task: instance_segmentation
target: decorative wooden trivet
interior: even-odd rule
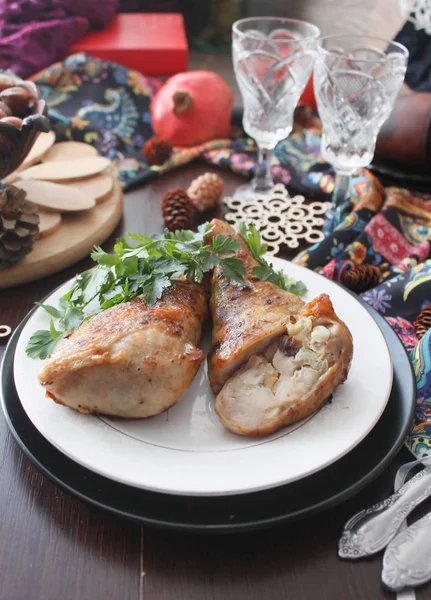
[[[284,184],[276,184],[269,195],[255,194],[254,199],[250,201],[244,201],[237,198],[226,197],[222,200],[229,211],[225,215],[225,220],[233,225],[239,221],[253,223],[268,246],[268,253],[275,255],[280,251],[280,246],[285,245],[291,249],[298,248],[301,242],[307,242],[313,244],[324,239],[324,234],[321,229],[324,223],[324,218],[322,218],[330,207],[330,203],[317,201],[306,204],[304,196],[290,197]]]

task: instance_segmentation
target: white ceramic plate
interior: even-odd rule
[[[331,403],[326,405],[313,417],[261,439],[237,436],[224,429],[212,409],[213,396],[208,384],[206,364],[202,365],[191,387],[179,403],[167,413],[145,420],[122,420],[79,414],[47,399],[37,380],[37,371],[42,362],[26,357],[25,347],[29,338],[36,330],[48,328],[49,317],[43,309],[37,309],[24,328],[18,343],[14,366],[16,387],[24,409],[35,426],[49,441],[70,458],[90,469],[111,479],[134,486],[164,493],[187,495],[223,495],[244,493],[277,486],[302,478],[331,464],[355,447],[373,428],[385,408],[392,387],[392,363],[385,340],[374,320],[354,297],[332,282],[314,272],[279,259],[273,259],[274,266],[284,269],[289,275],[304,282],[309,289],[306,300],[324,292],[330,295],[337,313],[350,328],[354,342],[354,357],[347,382],[336,390]],[[46,302],[54,305],[70,285],[70,281],[53,294]],[[209,331],[200,345],[206,350],[209,344]]]

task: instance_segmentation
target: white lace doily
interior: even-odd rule
[[[231,197],[225,197],[223,201],[228,210],[224,217],[226,221],[233,225],[238,221],[253,223],[268,246],[268,252],[273,255],[277,254],[283,244],[292,249],[298,248],[301,241],[313,244],[324,239],[324,235],[321,229],[324,223],[323,216],[330,206],[330,202],[317,202],[305,203],[305,198],[301,196],[290,197],[284,185],[276,184],[269,196],[263,196],[256,194],[252,201],[247,202]]]

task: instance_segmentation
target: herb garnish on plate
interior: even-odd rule
[[[116,241],[113,254],[104,252],[100,247],[94,247],[91,257],[98,265],[78,275],[70,290],[61,297],[58,308],[39,303],[52,317],[49,330],[40,330],[31,336],[26,348],[26,353],[33,358],[45,359],[51,354],[57,342],[67,334],[77,329],[85,320],[106,309],[139,296],[143,296],[148,305],[154,304],[175,279],[184,278],[201,283],[205,273],[220,265],[226,278],[244,284],[245,269],[242,260],[231,256],[239,249],[239,241],[220,235],[214,236],[210,242],[205,241],[213,226],[209,222],[199,226],[197,232],[183,230],[172,233],[168,231],[150,236],[130,233]],[[254,226],[240,223],[237,230],[246,243],[252,256],[259,264],[253,268],[252,275],[259,279],[269,281],[283,289],[301,296],[307,291],[305,285],[286,276],[281,270],[277,271],[263,257],[268,249]],[[134,246],[128,239],[138,243]]]

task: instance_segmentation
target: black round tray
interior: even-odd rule
[[[382,416],[372,431],[355,449],[332,465],[306,478],[277,488],[243,495],[219,497],[188,497],[162,494],[138,489],[115,482],[86,469],[65,456],[46,440],[31,423],[22,407],[16,391],[13,374],[13,362],[18,339],[30,313],[14,333],[5,352],[1,375],[1,403],[8,425],[15,439],[25,454],[41,472],[61,487],[85,502],[142,524],[184,531],[225,533],[251,530],[288,522],[334,506],[352,496],[376,478],[385,468],[400,449],[412,423],[415,404],[415,382],[410,362],[400,340],[383,318],[359,299],[374,317],[382,331],[390,349],[394,366],[394,380],[390,399]]]

